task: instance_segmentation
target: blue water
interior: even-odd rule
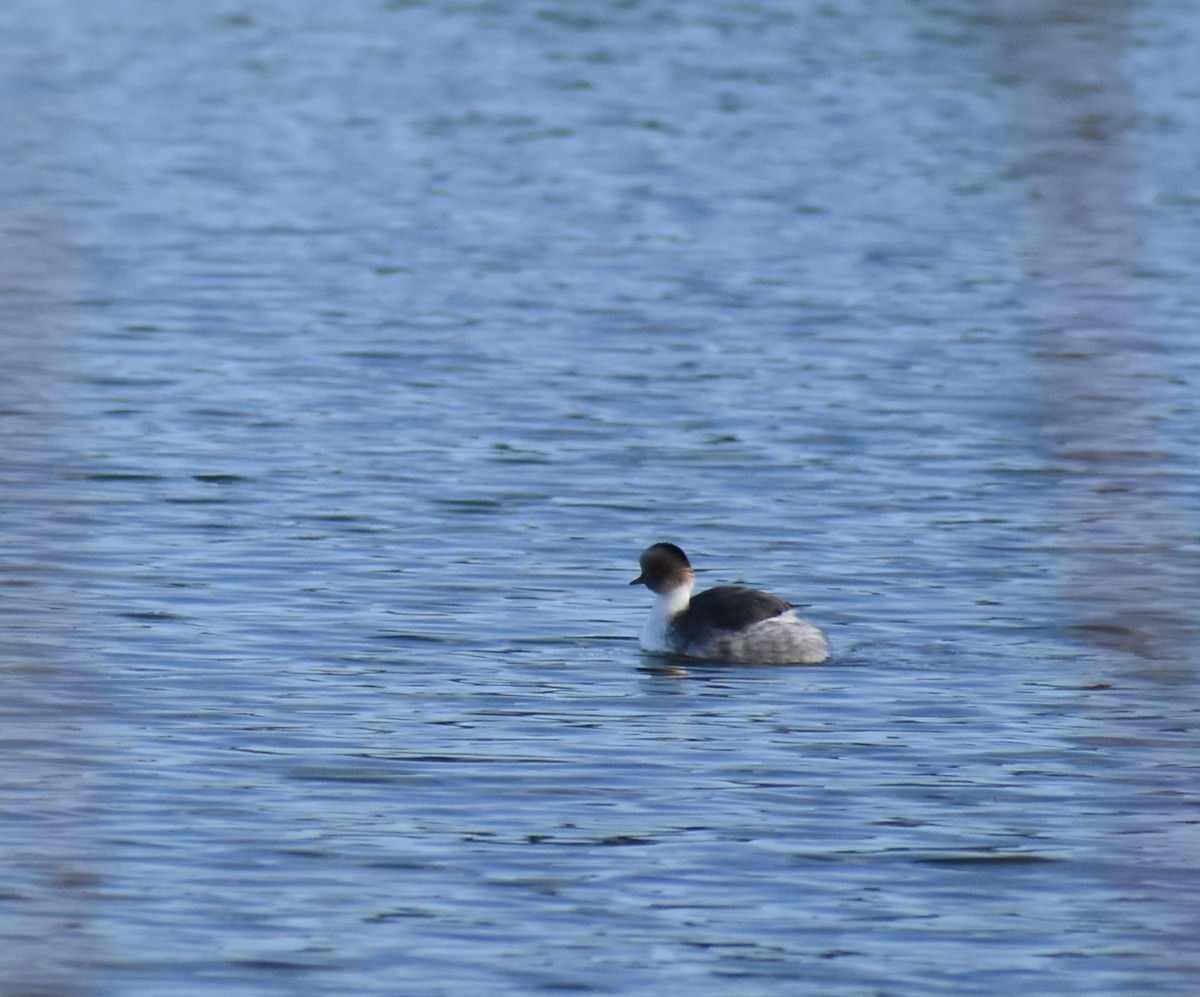
[[[184,2],[10,0],[0,18],[0,989],[13,995],[312,994],[1194,994],[1200,966],[1200,696],[1200,447],[1200,201],[1194,193],[1200,13],[1176,3],[749,3]],[[800,602],[834,642],[834,661],[818,668],[726,668],[662,662],[636,648],[649,596],[627,586],[642,547],[662,538],[684,545],[705,584],[746,581]]]

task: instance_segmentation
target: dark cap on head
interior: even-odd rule
[[[652,590],[657,592],[674,587],[681,580],[689,576],[691,571],[690,564],[683,550],[674,544],[667,542],[658,542],[647,548],[641,555],[640,560],[641,574],[628,584],[644,584]]]

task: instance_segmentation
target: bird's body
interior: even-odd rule
[[[692,596],[695,578],[685,553],[672,543],[657,543],[641,554],[642,574],[630,584],[646,584],[656,595],[655,605],[641,635],[640,644],[646,651],[734,663],[775,664],[815,664],[829,659],[828,639],[818,628],[800,618],[795,609],[784,600],[764,592],[740,586],[719,586]]]

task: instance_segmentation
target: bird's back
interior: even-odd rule
[[[779,597],[754,589],[730,585],[711,588],[692,597],[686,615],[688,623],[721,630],[741,630],[786,612],[793,607]]]

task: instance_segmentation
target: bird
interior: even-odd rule
[[[829,641],[819,628],[801,618],[793,606],[779,597],[752,588],[728,585],[717,586],[692,596],[696,578],[684,550],[670,542],[657,542],[640,554],[640,575],[628,584],[643,584],[656,595],[654,606],[641,634],[640,646],[645,651],[717,662],[749,664],[819,664],[830,657]]]

